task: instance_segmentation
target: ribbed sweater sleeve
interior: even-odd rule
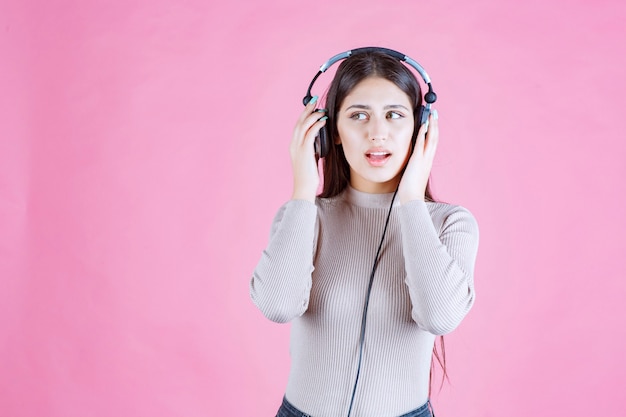
[[[442,213],[437,213],[438,207],[433,208],[434,213],[429,213],[427,205],[424,201],[412,201],[401,206],[400,218],[405,266],[407,275],[406,280],[412,304],[412,318],[424,330],[437,335],[448,333],[455,329],[469,311],[474,302],[474,288],[473,275],[478,246],[478,226],[476,220],[468,210],[458,205],[446,213],[441,224],[435,225],[432,218],[439,218]]]
[[[312,280],[313,262],[316,234],[317,207],[313,203],[302,200],[291,200],[281,207],[274,220],[268,245],[263,252],[250,283],[250,294],[254,303],[269,320],[281,323],[287,322],[303,314],[308,306]]]

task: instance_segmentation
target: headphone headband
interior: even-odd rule
[[[310,84],[303,102],[306,105],[312,97],[311,94],[311,90],[318,77],[334,64],[339,61],[346,59],[354,55],[371,52],[379,52],[393,57],[402,62],[404,62],[416,70],[420,75],[428,87],[428,91],[424,97],[428,109],[430,109],[430,105],[436,101],[437,97],[432,88],[431,82],[430,78],[424,69],[419,63],[408,56],[397,51],[391,49],[380,47],[363,47],[340,53],[332,57],[321,66],[318,72],[314,77]]]

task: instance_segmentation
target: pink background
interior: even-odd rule
[[[289,366],[288,327],[266,321],[248,299],[248,281],[268,237],[271,218],[292,191],[288,143],[308,83],[322,62],[336,53],[359,46],[380,45],[403,51],[426,66],[437,93],[442,135],[434,172],[434,191],[440,199],[470,207],[482,228],[476,274],[477,304],[460,328],[446,338],[451,380],[433,398],[438,416],[624,416],[626,258],[626,145],[624,119],[626,104],[626,7],[622,0],[590,1],[321,1],[215,2],[195,0],[67,1],[1,0],[0,13],[0,415],[4,416],[273,416],[281,399]],[[331,77],[327,73],[316,86],[320,94]]]

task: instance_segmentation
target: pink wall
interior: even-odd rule
[[[282,395],[288,368],[288,326],[269,323],[253,308],[247,293],[248,279],[266,242],[273,213],[291,193],[288,141],[308,83],[321,63],[337,52],[364,45],[387,46],[405,52],[425,65],[436,87],[442,135],[434,172],[435,192],[442,199],[469,207],[481,225],[481,245],[477,267],[477,304],[462,326],[446,339],[451,380],[434,399],[438,417],[444,416],[624,415],[625,348],[626,232],[626,141],[624,137],[626,7],[622,1],[414,1],[223,2],[158,0],[106,1],[3,1],[0,9],[0,415],[16,417],[131,416],[273,416]],[[320,79],[320,92],[330,76]]]

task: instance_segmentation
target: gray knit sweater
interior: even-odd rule
[[[367,194],[348,187],[341,195],[328,199],[317,198],[316,204],[301,200],[288,201],[278,212],[272,226],[270,240],[254,272],[250,285],[251,299],[266,317],[274,322],[291,322],[291,368],[285,396],[294,406],[315,417],[339,417],[347,414],[357,368],[361,320],[369,278],[391,200],[393,194]],[[472,214],[462,207],[441,203],[414,201],[402,205],[396,200],[374,280],[368,314],[362,367],[352,417],[395,417],[425,404],[428,396],[429,374],[435,336],[452,331],[468,313],[474,301],[473,271],[478,245],[478,226]]]

